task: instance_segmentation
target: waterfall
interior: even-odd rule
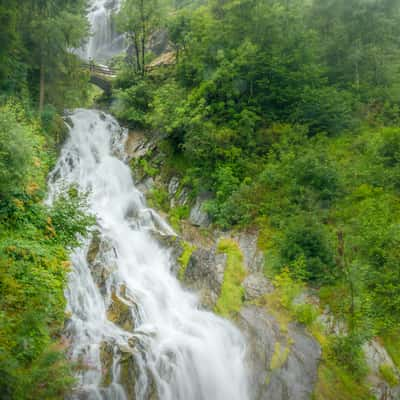
[[[116,33],[112,17],[113,13],[117,12],[120,6],[121,0],[91,0],[87,16],[91,29],[91,33],[87,45],[78,52],[81,57],[87,59],[91,58],[100,61],[105,61],[111,57],[123,51],[125,47],[123,35]]]
[[[172,272],[173,263],[170,250],[160,245],[154,236],[173,235],[171,228],[152,210],[148,208],[142,194],[135,187],[129,168],[125,163],[124,145],[127,134],[112,117],[99,111],[79,109],[73,112],[69,138],[64,145],[57,163],[49,178],[49,202],[72,184],[88,196],[89,211],[97,217],[97,225],[89,239],[71,255],[72,265],[66,294],[69,317],[66,332],[71,341],[71,359],[82,366],[78,373],[78,384],[72,399],[141,400],[153,399],[168,400],[249,400],[248,378],[245,366],[246,345],[240,332],[229,322],[199,307],[197,296],[182,287]]]

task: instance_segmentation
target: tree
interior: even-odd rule
[[[121,7],[120,11],[116,17],[117,27],[121,33],[126,33],[132,47],[133,45],[135,62],[131,63],[134,65],[136,72],[144,76],[145,74],[145,55],[146,47],[149,37],[155,30],[159,26],[160,8],[161,5],[159,0],[124,0]]]
[[[56,0],[45,0],[37,1],[31,0],[27,6],[21,18],[24,27],[23,32],[23,38],[26,48],[30,49],[30,67],[32,71],[39,71],[39,110],[43,111],[44,106],[46,99],[46,94],[50,93],[46,89],[47,82],[51,83],[55,81],[59,78],[59,74],[67,74],[74,66],[72,61],[76,58],[70,54],[70,50],[81,46],[83,41],[88,35],[88,23],[85,17],[85,10],[86,2],[83,0],[70,0],[66,1]]]

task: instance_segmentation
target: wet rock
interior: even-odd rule
[[[114,345],[111,343],[105,341],[100,344],[100,356],[102,375],[102,379],[101,386],[108,387],[112,382],[113,378],[112,374],[112,370],[114,354]]]
[[[127,155],[129,160],[136,158],[140,158],[144,156],[148,151],[154,150],[155,146],[155,142],[148,139],[143,131],[136,130],[132,131],[129,131],[127,139],[125,143],[125,151]]]
[[[115,267],[112,262],[112,258],[115,254],[115,250],[114,250],[111,242],[103,237],[102,238],[98,232],[94,232],[86,256],[91,272],[94,281],[97,285],[104,296],[107,291],[108,281],[111,274]],[[110,257],[110,252],[112,256]]]
[[[281,330],[278,321],[263,308],[251,305],[243,308],[239,314],[238,323],[246,337],[250,346],[248,360],[253,372],[251,376],[252,382],[251,386],[254,391],[253,395],[256,400],[309,400],[312,395],[317,377],[318,364],[321,352],[319,345],[313,338],[306,333],[304,328],[295,324],[290,324],[285,332]]]
[[[185,188],[183,188],[179,194],[177,200],[178,205],[183,206],[188,204],[190,197],[190,195],[187,189]]]
[[[217,254],[215,249],[197,248],[192,254],[185,272],[184,282],[194,289],[200,292],[203,305],[211,308],[215,305],[220,293],[226,266],[226,262],[227,258],[225,254]]]
[[[242,284],[245,291],[245,300],[250,301],[254,300],[266,294],[272,293],[274,289],[272,283],[261,273],[257,272],[251,274],[246,277]]]
[[[151,177],[147,177],[137,184],[137,189],[141,191],[141,192],[145,194],[152,190],[155,186],[155,182],[153,178]]]
[[[161,246],[166,248],[170,250],[171,261],[172,267],[172,272],[176,275],[180,267],[178,259],[182,254],[184,250],[183,243],[182,239],[178,236],[172,235],[163,235],[159,232],[153,231],[155,232],[151,232],[152,237],[156,239]]]
[[[178,178],[176,177],[172,177],[168,185],[168,193],[170,197],[174,197],[177,192],[179,188],[180,182]]]
[[[132,309],[134,306],[134,304],[129,304],[128,299],[123,299],[117,295],[115,291],[113,291],[111,297],[111,303],[108,308],[107,313],[107,318],[126,331],[133,332],[135,327],[134,324],[134,319]]]
[[[137,364],[134,353],[131,349],[121,349],[120,368],[120,375],[119,380],[121,385],[124,389],[127,399],[134,400],[136,397],[136,385],[138,373],[138,369]]]
[[[210,195],[208,194],[204,194],[198,196],[195,203],[190,212],[190,214],[189,221],[195,226],[203,227],[207,227],[210,223],[210,219],[207,213],[203,210],[203,206],[204,202],[210,199]]]

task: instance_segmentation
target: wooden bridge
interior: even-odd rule
[[[97,65],[93,63],[83,63],[82,68],[88,71],[90,75],[90,83],[94,84],[103,90],[107,95],[111,95],[112,84],[112,80],[117,76],[117,70],[109,67],[105,65]]]

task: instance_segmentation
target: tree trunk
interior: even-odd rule
[[[40,68],[40,87],[39,106],[39,112],[41,113],[43,112],[45,96],[45,72],[44,59],[42,55],[42,58]]]
[[[140,55],[139,46],[138,37],[136,33],[134,35],[134,43],[136,58],[136,62],[137,72],[140,72],[141,70]]]

